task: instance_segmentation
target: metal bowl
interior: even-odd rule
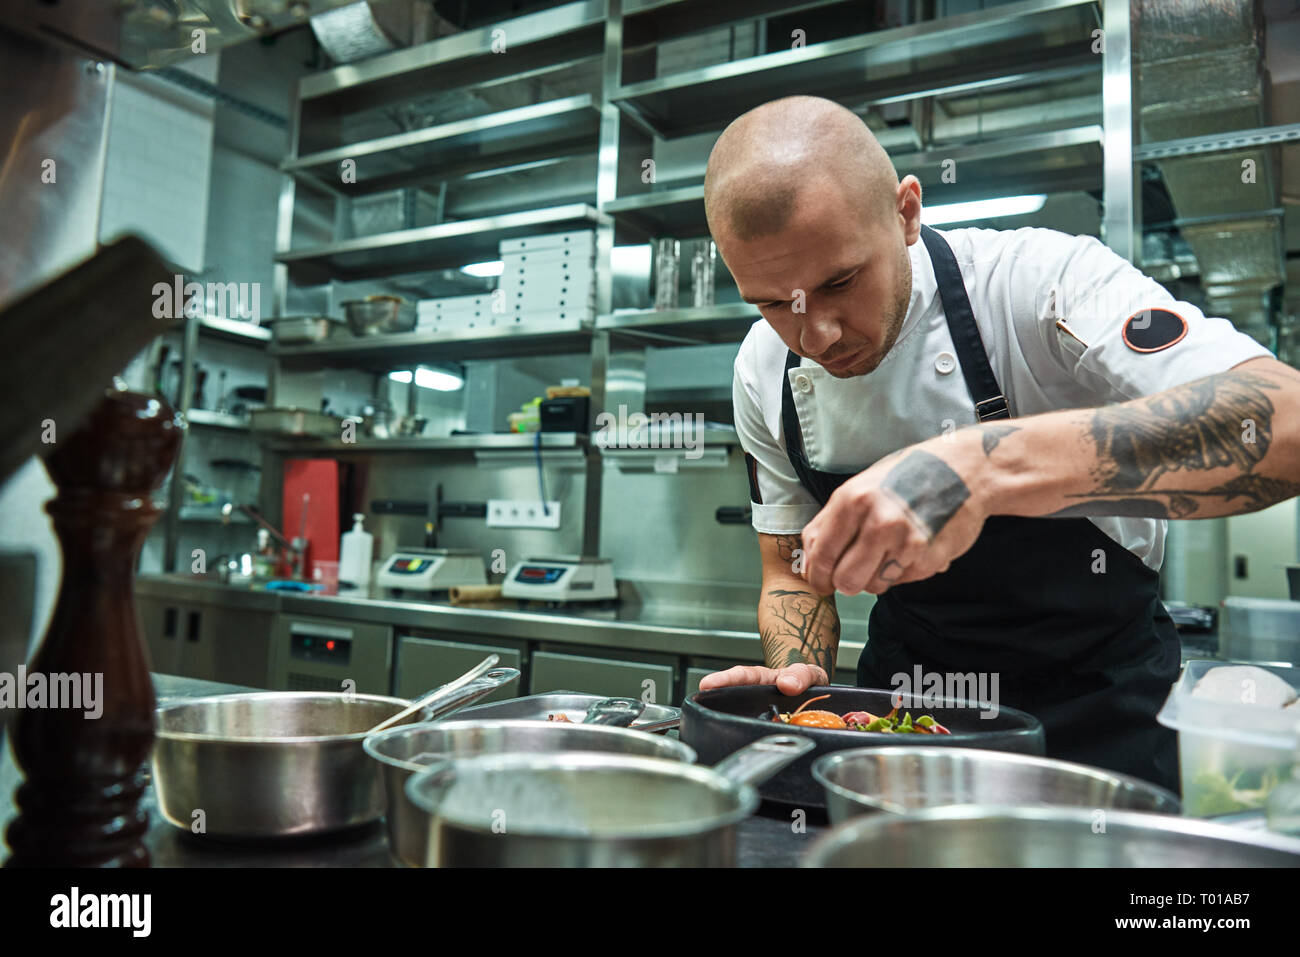
[[[411,331],[416,323],[416,316],[413,310],[404,309],[405,299],[393,296],[377,296],[361,300],[351,300],[341,303],[349,327],[354,335],[362,336]]]
[[[692,765],[696,759],[695,751],[680,741],[636,730],[613,727],[518,719],[510,720],[462,720],[405,726],[381,732],[365,738],[363,750],[381,766],[387,804],[387,825],[391,852],[399,861],[410,866],[425,866],[429,827],[427,814],[413,805],[405,793],[406,780],[440,758],[512,752],[543,753],[591,751],[662,758]]]
[[[1066,806],[1123,809],[1168,814],[1180,814],[1180,803],[1175,795],[1148,782],[1090,766],[1043,757],[980,749],[947,749],[930,747],[894,746],[840,751],[822,756],[812,765],[812,776],[825,790],[828,814],[834,823],[872,812],[906,813],[934,807],[975,804],[988,805]]]
[[[892,815],[860,817],[833,828],[813,845],[802,865],[812,867],[1210,867],[1300,867],[1300,841],[1181,817],[1095,808],[964,806]]]
[[[209,835],[230,838],[254,838],[326,832],[362,825],[378,819],[385,812],[380,769],[365,754],[362,743],[369,729],[411,704],[395,697],[309,692],[259,692],[198,698],[158,708],[153,763],[153,782],[162,815],[174,826]]]

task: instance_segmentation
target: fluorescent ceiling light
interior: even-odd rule
[[[502,260],[473,263],[461,267],[461,271],[470,276],[478,278],[488,278],[500,276],[505,268]]]
[[[1023,215],[1037,212],[1043,208],[1047,198],[1045,194],[1016,196],[933,206],[922,206],[922,222],[931,226],[960,222],[976,221],[1001,217]]]
[[[463,378],[456,374],[424,367],[419,367],[415,372],[415,384],[420,387],[447,392],[459,390],[464,384]],[[410,384],[412,377],[410,370],[401,370],[389,373],[390,380],[404,384]]]

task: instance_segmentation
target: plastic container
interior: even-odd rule
[[[364,514],[356,513],[354,517],[354,528],[341,536],[337,577],[339,586],[350,588],[365,588],[369,586],[373,551],[373,536],[363,528]]]
[[[1191,691],[1209,670],[1230,664],[1219,660],[1194,660],[1187,663],[1182,676],[1157,717],[1160,723],[1178,731],[1181,788],[1185,816],[1206,817],[1264,808],[1271,790],[1290,779],[1297,742],[1296,726],[1300,709],[1278,709],[1192,698]],[[1256,665],[1288,682],[1294,688],[1300,688],[1300,674],[1288,667]]]
[[[339,561],[314,560],[312,579],[314,583],[322,585],[326,594],[333,594],[337,593],[339,581]]]

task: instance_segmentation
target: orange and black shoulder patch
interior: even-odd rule
[[[1152,308],[1139,311],[1125,320],[1122,333],[1124,342],[1131,350],[1141,353],[1151,353],[1161,351],[1175,345],[1186,336],[1188,329],[1187,321],[1175,312],[1162,308]]]

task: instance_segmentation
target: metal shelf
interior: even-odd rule
[[[593,206],[579,203],[440,224],[341,241],[312,248],[276,254],[276,261],[287,265],[292,280],[306,284],[316,284],[332,279],[355,280],[457,267],[476,261],[499,258],[498,242],[512,237],[595,227],[605,219]]]
[[[507,76],[518,76],[545,71],[557,63],[601,55],[604,43],[605,0],[584,0],[510,19],[304,77],[298,85],[302,107],[335,115],[421,95],[430,91],[469,86]],[[500,29],[507,46],[502,52],[495,34]]]
[[[703,184],[656,191],[639,195],[620,197],[603,205],[602,211],[613,217],[616,224],[616,242],[642,242],[658,237],[690,238],[708,236],[703,204],[704,189]]]
[[[340,365],[369,368],[379,371],[408,368],[416,364],[589,351],[591,342],[592,325],[582,320],[555,324],[509,326],[488,334],[471,330],[453,333],[415,332],[333,340],[297,346],[272,346],[270,354],[284,365],[298,368]]]
[[[1100,57],[1091,52],[1092,31],[1101,25],[1098,0],[1024,0],[981,11],[843,38],[620,86],[609,97],[624,111],[668,138],[717,129],[739,114],[768,100],[799,93],[880,103],[977,90],[992,83],[999,87],[1033,81],[1042,69],[1100,69]]]
[[[199,331],[201,335],[251,345],[263,345],[269,342],[272,337],[270,329],[250,321],[233,320],[214,316],[201,316],[199,320]]]
[[[890,155],[901,176],[912,172],[921,182],[930,205],[1030,192],[1057,192],[1098,189],[1101,185],[1104,130],[1098,124],[967,144],[939,146],[929,151]],[[656,237],[688,238],[709,235],[703,207],[703,185],[695,185],[623,197],[605,204],[601,209],[615,219],[618,242],[643,242]],[[956,183],[944,183],[941,177],[950,159],[961,171]]]
[[[249,426],[248,420],[246,418],[204,409],[190,409],[186,414],[186,419],[190,424],[239,430],[247,430]]]
[[[306,451],[395,452],[480,451],[489,450],[512,451],[531,451],[535,446],[537,433],[502,433],[498,434],[474,434],[439,437],[409,437],[386,439],[361,439],[347,444],[340,439],[308,439],[300,441],[275,440],[266,446],[273,451],[301,452]],[[549,433],[541,433],[541,448],[546,449],[563,449],[578,448],[586,444],[586,436],[575,433]]]
[[[761,315],[755,306],[744,303],[701,307],[692,307],[673,310],[627,310],[599,316],[596,321],[597,330],[626,334],[664,341],[681,340],[705,343],[737,342],[743,339],[755,321],[761,320]]]
[[[596,151],[601,110],[592,95],[582,94],[347,145],[283,161],[281,170],[316,182],[325,187],[349,193],[373,192],[409,182],[411,177],[436,172],[440,178],[454,178],[471,172]],[[347,159],[356,161],[357,185],[351,186],[339,184],[338,164]]]
[[[1100,189],[1102,184],[1104,131],[1098,124],[989,140],[984,142],[936,147],[930,151],[890,156],[901,175],[911,172],[919,178],[930,205],[1029,193],[1048,193]],[[955,183],[944,183],[942,177],[945,160],[953,160],[959,173]]]

